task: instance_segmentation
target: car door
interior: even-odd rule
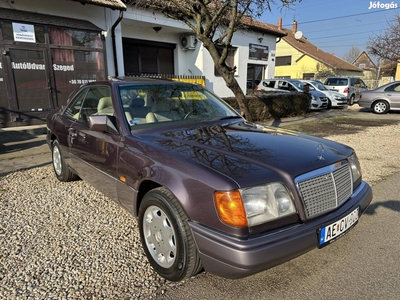
[[[93,86],[88,88],[80,104],[79,112],[75,115],[76,121],[72,123],[68,131],[68,140],[72,167],[78,174],[83,179],[111,198],[116,198],[116,184],[118,161],[118,154],[121,138],[120,134],[107,132],[91,131],[89,124],[89,117],[92,115],[114,115],[114,107],[111,100],[111,91],[109,87],[99,86]]]
[[[399,82],[395,84],[394,84],[389,87],[385,89],[385,94],[386,98],[390,101],[390,105],[392,109],[400,109],[400,82]]]

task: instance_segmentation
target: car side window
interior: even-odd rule
[[[80,113],[81,108],[86,95],[89,89],[90,88],[86,88],[86,89],[81,90],[70,103],[64,113],[64,116],[66,116],[72,119],[77,120],[79,119]]]
[[[297,90],[293,85],[289,83],[288,86],[288,90],[291,91],[297,91]]]
[[[75,98],[71,102],[64,113],[64,115],[75,120],[84,124],[89,125],[89,115],[114,115],[114,110],[111,95],[111,91],[109,87],[99,86],[94,86],[92,87],[88,87],[79,92]]]
[[[284,90],[288,90],[289,88],[287,82],[283,81],[278,81],[278,89]]]
[[[263,81],[263,86],[271,88],[274,88],[275,86],[275,81],[271,80],[269,81]]]
[[[390,86],[385,89],[385,92],[400,92],[400,83],[396,84]]]

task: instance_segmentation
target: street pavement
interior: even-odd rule
[[[46,141],[46,125],[37,125],[35,126],[27,126],[8,128],[0,128],[0,176],[3,176],[15,171],[43,166],[51,163],[51,153]]]

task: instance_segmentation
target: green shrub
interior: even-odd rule
[[[306,114],[309,111],[311,98],[310,94],[298,92],[282,93],[262,91],[256,91],[246,97],[249,109],[254,121],[262,121],[270,119],[277,119],[302,115]],[[235,97],[222,98],[235,109],[239,109],[239,107]]]

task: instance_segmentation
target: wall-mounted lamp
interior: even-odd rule
[[[259,37],[258,40],[260,43],[263,41],[263,37]]]
[[[157,33],[163,28],[161,27],[153,27],[153,30]]]
[[[108,32],[109,31],[101,31],[101,34],[106,38],[107,38]]]

